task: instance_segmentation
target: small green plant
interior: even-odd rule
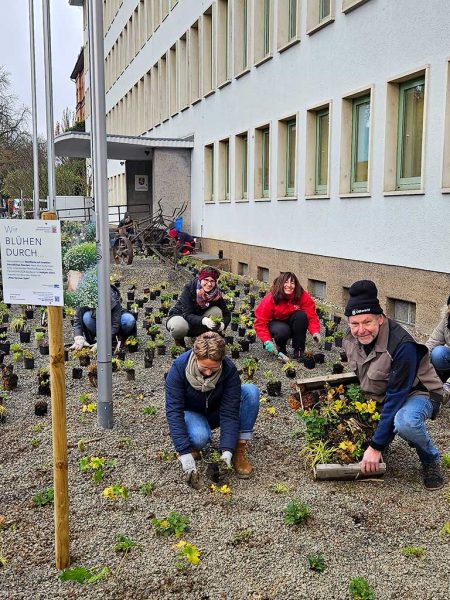
[[[129,491],[127,487],[120,484],[116,484],[108,487],[103,490],[101,495],[105,498],[116,501],[120,498],[122,498],[127,502],[129,495]]]
[[[324,338],[324,342],[332,344],[334,341],[334,336],[327,336]]]
[[[122,368],[123,364],[121,360],[116,357],[112,357],[111,361],[117,371],[118,371]]]
[[[173,546],[174,549],[178,550],[177,555],[177,559],[176,566],[178,570],[183,570],[190,564],[195,567],[198,565],[200,558],[200,553],[195,545],[189,543],[181,539],[178,543]]]
[[[299,501],[296,499],[292,499],[283,510],[284,516],[284,521],[286,525],[292,526],[301,524],[305,522],[310,513],[310,510],[307,504]]]
[[[334,338],[343,338],[344,336],[344,332],[342,331],[336,331],[334,334]]]
[[[151,495],[154,490],[155,490],[156,486],[156,484],[152,482],[145,482],[140,486],[140,490],[139,490],[142,495],[147,496]]]
[[[44,332],[40,331],[36,331],[34,337],[36,342],[38,342],[38,343],[43,341],[45,336]]]
[[[266,381],[270,384],[275,383],[276,379],[276,378],[271,370],[268,370],[263,372],[263,376]]]
[[[158,456],[159,460],[167,462],[170,461],[175,460],[177,457],[177,453],[174,451],[170,451],[163,449],[164,450],[159,451]]]
[[[295,370],[297,365],[293,361],[289,361],[285,363],[284,364],[282,368],[282,369],[284,372],[293,370],[294,372]]]
[[[139,345],[139,339],[134,336],[129,336],[125,342],[125,345],[129,347],[134,347]]]
[[[24,359],[32,359],[33,357],[33,356],[32,352],[28,350],[24,350],[22,354]]]
[[[116,535],[116,542],[114,546],[114,551],[117,552],[129,552],[129,551],[137,546],[136,542],[133,541],[129,538],[123,535]]]
[[[154,350],[155,348],[155,342],[152,340],[148,340],[146,344],[146,348],[149,350]]]
[[[41,440],[37,438],[33,438],[30,440],[30,444],[32,448],[36,448],[41,444]]]
[[[284,483],[276,483],[278,484],[274,484],[271,489],[272,489],[273,492],[280,495],[285,495],[287,494],[289,490],[287,485]]]
[[[35,506],[36,507],[42,507],[47,505],[53,503],[54,497],[54,491],[52,487],[48,487],[39,492],[31,498]]]
[[[210,317],[209,317],[213,322],[216,326],[219,326],[222,322],[223,317],[219,315],[210,315]]]
[[[130,306],[131,311],[133,312],[137,312],[139,308],[139,305],[136,303],[132,303]]]
[[[154,415],[157,413],[157,408],[153,406],[147,406],[145,407],[144,407],[143,411],[145,415],[153,416]]]
[[[175,358],[179,356],[185,352],[185,348],[184,348],[181,346],[176,345],[172,345],[169,349],[169,351],[172,357]]]
[[[151,522],[157,534],[163,536],[167,537],[171,535],[174,535],[179,538],[183,533],[188,530],[190,519],[178,513],[173,511],[166,517],[161,519],[153,518]]]
[[[105,473],[105,469],[110,469],[115,467],[117,462],[115,459],[109,460],[104,459],[106,458],[93,456],[92,457],[84,456],[79,461],[80,472],[84,472],[93,471],[92,477],[93,481],[97,483],[102,481]]]
[[[123,368],[127,371],[133,369],[134,365],[134,362],[130,359],[125,359],[123,363]]]
[[[24,330],[26,326],[26,319],[23,317],[18,316],[18,317],[13,318],[10,323],[10,329],[14,332],[19,332]]]
[[[74,581],[80,583],[87,583],[91,584],[105,578],[110,572],[108,566],[103,566],[105,567],[99,568],[88,569],[84,567],[76,567],[68,568],[62,571],[59,575],[59,579],[62,581]]]
[[[245,372],[246,376],[248,379],[252,379],[254,374],[258,368],[258,362],[256,358],[252,357],[247,357],[243,359],[242,363],[243,371]]]
[[[447,469],[450,469],[450,453],[444,453],[441,458],[442,466]]]
[[[254,533],[251,528],[245,528],[234,533],[233,537],[227,543],[232,546],[237,546],[246,543],[253,537]]]
[[[409,546],[405,546],[400,549],[401,554],[404,556],[410,557],[410,556],[419,558],[423,557],[425,553],[425,549],[422,547]]]
[[[440,535],[443,536],[450,535],[450,521],[446,521],[448,522],[445,522],[440,531]]]
[[[373,590],[366,579],[362,577],[356,577],[351,580],[349,584],[349,592],[353,600],[375,600],[375,595]]]
[[[326,568],[325,560],[324,559],[323,555],[319,553],[320,554],[308,554],[306,557],[310,569],[316,572],[322,573]]]

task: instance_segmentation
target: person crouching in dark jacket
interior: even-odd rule
[[[199,451],[210,441],[212,429],[220,427],[220,442],[221,458],[230,467],[232,463],[239,477],[248,479],[253,469],[246,456],[245,449],[247,442],[251,439],[259,408],[259,389],[253,384],[241,384],[237,370],[232,360],[225,356],[226,351],[224,339],[217,332],[209,332],[197,337],[192,350],[185,352],[176,359],[168,373],[165,386],[166,406],[166,415],[171,436],[187,482],[197,489],[200,484],[195,460]]]
[[[131,335],[136,335],[137,328],[135,319],[130,312],[122,310],[120,292],[114,285],[111,285],[111,331],[113,342],[118,338],[123,341]],[[79,307],[75,314],[73,327],[74,343],[70,350],[78,350],[86,346],[92,345],[96,339],[96,309],[88,307]]]
[[[231,319],[231,314],[227,307],[217,283],[219,276],[219,271],[212,267],[204,267],[196,277],[185,285],[176,304],[169,311],[166,327],[174,339],[177,345],[185,347],[184,336],[195,337],[210,330],[223,331],[228,325]],[[218,316],[222,319],[219,325],[215,324],[210,316]]]

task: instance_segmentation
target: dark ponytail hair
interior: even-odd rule
[[[295,286],[293,298],[294,302],[298,302],[299,299],[304,290],[300,284],[296,276],[293,272],[282,272],[273,282],[270,291],[272,294],[275,304],[279,304],[281,302],[289,300],[284,291],[284,284],[291,279],[294,281]]]

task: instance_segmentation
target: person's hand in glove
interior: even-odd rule
[[[218,331],[222,332],[225,328],[225,326],[223,322],[221,322],[219,326],[219,327]]]
[[[216,329],[216,325],[213,320],[208,317],[204,317],[202,320],[202,324],[209,329],[213,330]]]
[[[181,455],[180,454],[179,459],[181,463],[186,483],[195,489],[199,489],[200,483],[199,473],[197,472],[195,460],[191,452],[187,454]]]
[[[271,341],[265,341],[263,345],[267,352],[272,353],[272,354],[276,352],[275,346],[273,342]]]
[[[70,350],[80,350],[84,347],[89,347],[89,345],[83,336],[75,336],[74,339],[74,343],[70,348]]]
[[[231,468],[232,453],[230,451],[226,450],[222,452],[221,459],[226,464],[228,468]]]
[[[94,355],[98,354],[97,353],[97,342],[95,343],[91,346],[91,353]]]
[[[316,332],[317,333],[314,333],[312,337],[313,337],[314,341],[318,344],[322,343],[321,342],[321,337],[320,333]]]

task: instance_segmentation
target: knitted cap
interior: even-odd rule
[[[219,271],[213,267],[209,267],[207,266],[199,272],[198,277],[199,282],[203,279],[210,278],[214,279],[214,281],[217,281],[220,275]]]
[[[450,305],[450,294],[447,301],[447,305]]]
[[[352,285],[349,289],[349,294],[350,296],[345,309],[345,316],[352,316],[369,313],[372,314],[382,314],[383,312],[377,297],[378,290],[374,282],[369,280],[361,280],[352,284]]]

